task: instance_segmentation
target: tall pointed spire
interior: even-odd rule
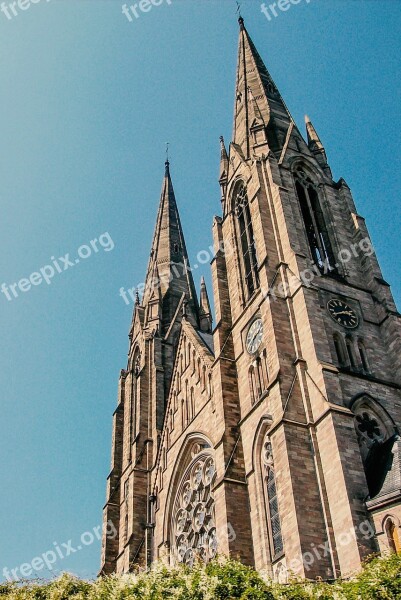
[[[253,146],[267,143],[272,151],[279,151],[284,143],[286,132],[290,123],[294,123],[292,117],[266,67],[248,33],[242,16],[239,20],[240,27],[234,116],[233,142],[239,146],[246,158],[250,157]]]
[[[165,163],[165,172],[157,218],[148,267],[142,305],[145,306],[152,301],[162,302],[163,326],[168,327],[184,294],[188,303],[188,313],[193,317],[193,321],[197,323],[199,318],[197,297],[191,271],[184,237],[170,173],[170,164],[168,158]]]

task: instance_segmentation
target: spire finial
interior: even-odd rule
[[[236,12],[238,15],[238,21],[240,25],[240,29],[243,30],[244,28],[244,20],[241,13],[241,5],[237,0],[236,2],[237,6],[237,10]]]
[[[169,169],[170,164],[169,159],[169,142],[166,142],[166,151],[165,170],[165,174],[167,178],[170,174]]]

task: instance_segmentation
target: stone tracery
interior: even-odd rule
[[[188,468],[179,486],[173,508],[172,522],[171,526],[172,536],[171,546],[173,557],[176,561],[191,566],[197,556],[206,562],[215,556],[217,552],[217,539],[215,521],[215,504],[212,489],[216,474],[214,460],[210,453],[205,453],[195,457],[193,461]]]

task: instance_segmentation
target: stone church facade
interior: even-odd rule
[[[363,217],[359,216],[346,181],[334,181],[323,145],[308,117],[304,140],[240,18],[233,138],[228,150],[221,138],[221,214],[213,222],[214,257],[211,263],[215,312],[214,328],[207,289],[203,279],[198,300],[182,230],[168,162],[166,168],[143,296],[137,297],[131,326],[128,366],[120,375],[117,407],[113,418],[112,467],[107,483],[101,573],[124,572],[159,561],[192,564],[197,558],[208,561],[218,553],[233,556],[284,581],[289,570],[303,577],[331,579],[358,569],[364,557],[375,551],[399,551],[401,512],[401,440],[397,433],[401,418],[401,322],[388,285],[383,279]],[[119,534],[111,539],[107,534],[107,522],[113,521]]]

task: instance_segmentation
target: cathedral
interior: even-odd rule
[[[221,211],[212,224],[214,251],[211,263],[215,320],[204,279],[198,299],[167,160],[143,295],[137,294],[130,331],[128,366],[120,373],[117,406],[113,416],[112,457],[104,515],[101,574],[123,573],[161,561],[171,564],[209,561],[218,554],[234,557],[284,582],[290,573],[306,578],[331,580],[355,572],[369,553],[401,551],[401,393],[401,322],[388,284],[383,278],[363,216],[359,216],[349,187],[344,179],[334,180],[324,147],[310,119],[306,117],[306,135],[301,134],[240,17],[233,133],[229,146],[221,139],[220,175]],[[113,523],[118,533],[110,538],[108,523]]]

